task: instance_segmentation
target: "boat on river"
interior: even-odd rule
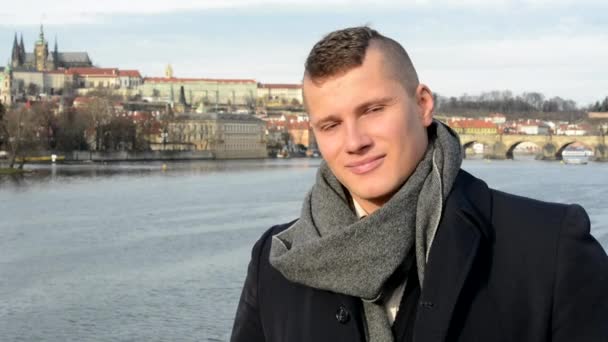
[[[581,148],[577,148],[575,149],[567,149],[562,152],[562,160],[564,164],[580,165],[584,165],[588,163],[589,157],[592,156],[593,152],[589,150]]]

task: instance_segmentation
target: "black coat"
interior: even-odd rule
[[[409,330],[417,341],[608,341],[608,256],[591,234],[588,216],[580,206],[547,203],[508,194],[488,188],[486,184],[461,170],[446,202],[444,213],[431,248],[422,290],[417,299]],[[290,282],[268,263],[271,237],[290,226],[286,224],[269,229],[254,246],[245,283],[236,315],[231,341],[288,341],[366,341],[366,336],[362,305],[359,299]],[[403,300],[393,328],[397,341],[405,341],[408,329],[404,326],[408,315]]]

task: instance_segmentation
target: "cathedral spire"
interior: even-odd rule
[[[23,40],[23,33],[21,33],[20,38],[19,48],[20,60],[20,64],[22,65],[24,64],[26,60],[26,56],[25,47]]]
[[[17,42],[17,33],[15,33],[11,57],[11,63],[13,67],[15,67],[19,66],[20,62],[20,55],[19,46]]]
[[[39,38],[41,42],[44,42],[44,35],[43,26],[41,23],[40,27],[40,31]]]
[[[53,69],[57,69],[60,65],[59,60],[59,55],[58,48],[57,35],[55,35],[55,40],[53,54]]]
[[[17,41],[17,33],[15,33],[13,45],[13,55],[17,49],[18,50],[19,47]]]

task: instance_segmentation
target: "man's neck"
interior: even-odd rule
[[[353,201],[358,204],[360,208],[364,210],[367,215],[370,215],[384,205],[392,196],[388,196],[376,199],[366,200],[351,194]]]

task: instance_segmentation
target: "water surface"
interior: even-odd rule
[[[38,166],[38,173],[32,176],[0,178],[0,335],[2,341],[227,341],[253,243],[272,225],[289,221],[298,216],[302,199],[312,184],[319,160],[293,159],[288,160],[171,162],[163,172],[162,163],[127,163],[123,164]],[[583,204],[591,219],[593,233],[606,249],[608,245],[608,165],[592,163],[582,166],[527,160],[489,162],[478,160],[466,160],[463,167],[497,189],[550,201]]]

